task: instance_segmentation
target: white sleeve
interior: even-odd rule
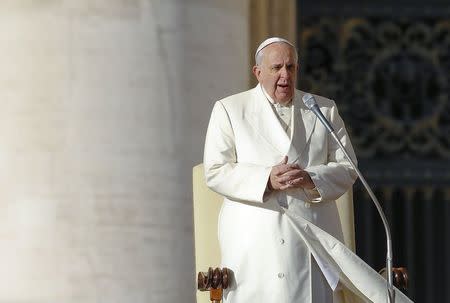
[[[234,201],[240,201],[263,202],[264,194],[272,167],[268,167],[249,163],[238,163],[236,153],[235,138],[232,123],[224,105],[219,101],[215,103],[211,116],[206,136],[204,152],[204,164],[206,184],[214,191]]]
[[[310,175],[321,197],[316,197],[310,202],[317,202],[335,200],[351,188],[357,177],[356,171],[353,169],[331,134],[328,134],[328,163],[309,167],[305,169]],[[350,156],[355,163],[357,163],[356,157],[343,121],[338,112],[337,108],[334,104],[330,111],[329,119],[335,130],[336,135],[341,141]]]

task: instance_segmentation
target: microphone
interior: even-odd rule
[[[304,103],[319,119],[327,129],[338,144],[340,148],[351,165],[356,172],[361,181],[375,205],[382,220],[384,226],[387,244],[386,264],[387,274],[387,303],[395,303],[395,293],[393,283],[393,264],[392,242],[390,228],[386,217],[378,200],[362,174],[356,166],[356,165],[349,155],[342,143],[335,133],[334,129],[330,123],[325,117],[317,104],[313,95],[307,93],[302,98]]]
[[[308,93],[302,97],[302,99],[304,103],[308,108],[309,109],[315,113],[315,114],[320,120],[330,133],[334,133],[334,129],[327,119],[325,117],[321,111],[315,100],[314,96]]]

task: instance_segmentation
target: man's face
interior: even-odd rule
[[[284,104],[288,103],[292,98],[294,94],[296,78],[298,66],[295,61],[295,51],[290,45],[280,42],[282,43],[274,43],[269,45],[263,49],[263,56],[261,64],[253,67],[253,72],[257,78],[259,83],[263,86],[265,90],[273,100],[279,103]]]

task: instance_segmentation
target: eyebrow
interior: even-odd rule
[[[275,64],[271,64],[270,67],[281,67],[285,64],[281,63],[273,63]],[[295,63],[290,63],[286,64],[286,67],[294,67],[295,65]]]

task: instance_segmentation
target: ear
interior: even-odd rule
[[[252,71],[255,76],[259,82],[259,78],[261,71],[261,70],[260,66],[256,65],[254,67],[253,65]]]

